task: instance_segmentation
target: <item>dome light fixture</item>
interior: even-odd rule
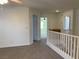
[[[8,0],[0,0],[0,4],[3,5],[8,3]]]
[[[57,10],[56,9],[56,13],[59,13],[61,11]]]

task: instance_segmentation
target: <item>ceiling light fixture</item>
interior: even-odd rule
[[[61,11],[57,10],[56,10],[57,13]]]
[[[0,4],[3,5],[8,3],[8,0],[0,0]]]

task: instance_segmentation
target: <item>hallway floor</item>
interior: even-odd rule
[[[39,42],[35,42],[33,45],[20,47],[6,48],[1,48],[0,51],[0,59],[64,59],[60,56],[55,52],[47,46],[46,45]]]

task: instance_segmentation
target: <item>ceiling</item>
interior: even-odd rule
[[[23,3],[22,4],[10,3],[9,4],[9,5],[16,6],[25,6],[33,8],[36,8],[42,10],[52,10],[52,9],[54,10],[59,9],[59,10],[63,9],[61,10],[66,9],[79,8],[79,0],[22,0]]]
[[[64,9],[73,8],[78,8],[79,6],[79,0],[23,0],[23,4],[28,6],[31,7],[37,8],[50,9],[60,9],[63,8],[61,9],[66,8]]]

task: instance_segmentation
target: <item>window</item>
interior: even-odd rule
[[[69,16],[65,16],[64,25],[64,30],[69,30],[70,28],[70,17]]]

